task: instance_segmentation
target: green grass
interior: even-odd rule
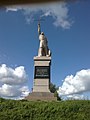
[[[71,100],[55,102],[54,101],[52,102],[36,101],[38,102],[32,101],[27,101],[21,100],[23,101],[17,100],[19,101],[11,100],[6,100],[1,98],[0,101],[0,120],[90,120],[90,101],[88,100]]]

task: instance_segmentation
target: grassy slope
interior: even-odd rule
[[[0,99],[0,120],[90,120],[90,102],[89,100],[85,101],[87,100],[82,100],[74,101],[76,100],[68,101],[52,102],[43,102],[39,101],[35,102],[34,101],[30,102],[26,101],[20,101],[8,100]]]

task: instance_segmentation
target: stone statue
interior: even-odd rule
[[[38,56],[47,56],[47,57],[51,56],[51,53],[48,47],[48,43],[47,39],[44,34],[44,32],[41,32],[40,23],[39,21],[38,26],[38,31],[40,43],[38,54]]]

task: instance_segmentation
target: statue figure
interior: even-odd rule
[[[38,54],[38,56],[47,56],[47,57],[51,56],[51,53],[48,47],[48,43],[47,39],[44,34],[44,32],[41,32],[40,23],[39,21],[38,26],[38,31],[40,43]]]

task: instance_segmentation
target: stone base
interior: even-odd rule
[[[51,61],[51,57],[44,56],[38,57],[40,56],[36,56],[35,58],[34,56],[34,73],[33,88],[33,92],[39,92],[37,93],[46,92],[44,93],[50,92],[49,88],[50,82],[50,69]],[[38,68],[39,72],[36,72]],[[45,72],[46,69],[46,74]]]
[[[38,100],[43,101],[57,101],[57,97],[54,97],[54,93],[46,92],[34,92],[30,93],[27,97],[25,97],[26,100],[31,101],[40,101]]]
[[[49,80],[47,79],[34,79],[33,92],[50,92],[49,87]]]

